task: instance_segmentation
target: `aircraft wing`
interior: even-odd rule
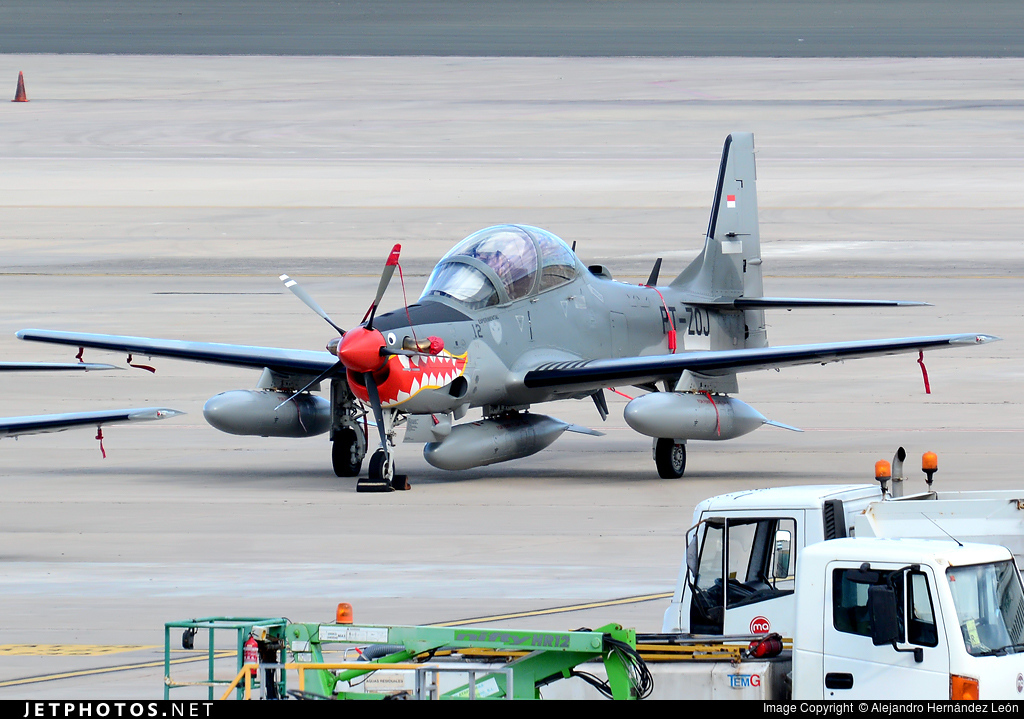
[[[135,408],[129,409],[90,411],[84,412],[5,418],[0,418],[0,437],[5,437],[56,432],[79,427],[98,427],[109,424],[157,420],[185,414],[176,410],[164,408]]]
[[[114,365],[79,362],[71,363],[20,362],[0,362],[0,372],[41,371],[56,371],[79,370],[77,371],[123,369]]]
[[[17,331],[17,337],[25,340],[67,345],[149,356],[262,369],[267,368],[282,374],[317,376],[338,363],[338,359],[325,351],[301,350],[135,337],[32,329]]]
[[[717,375],[816,363],[824,364],[842,360],[984,344],[1001,338],[982,334],[945,335],[729,350],[683,352],[676,354],[608,359],[553,362],[541,365],[525,374],[523,381],[526,388],[564,387],[576,390],[648,383],[659,380],[674,380],[685,370],[711,375]]]

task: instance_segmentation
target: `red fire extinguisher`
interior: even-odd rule
[[[243,663],[253,665],[250,669],[251,677],[255,678],[257,674],[257,670],[256,665],[258,664],[259,656],[257,640],[251,635],[243,645]]]

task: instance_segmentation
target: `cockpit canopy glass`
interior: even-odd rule
[[[503,225],[483,229],[467,237],[441,259],[429,279],[421,299],[434,295],[451,297],[473,308],[480,308],[516,300],[563,285],[577,277],[577,259],[568,246],[555,235],[535,227],[512,225]]]

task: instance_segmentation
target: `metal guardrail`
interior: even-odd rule
[[[244,664],[220,698],[225,701],[243,684],[242,700],[251,700],[253,691],[252,676],[261,669],[276,669],[298,672],[298,694],[305,694],[305,671],[310,670],[324,670],[329,671],[354,670],[374,672],[382,670],[389,671],[415,671],[414,698],[420,700],[440,698],[437,675],[441,673],[451,673],[468,674],[469,680],[464,697],[458,696],[453,698],[474,700],[479,698],[476,683],[477,673],[489,675],[504,674],[507,686],[513,686],[513,669],[509,667],[503,668],[471,668],[455,665],[411,663],[398,663],[373,665],[363,661],[356,662],[320,663]],[[511,700],[514,696],[509,692],[504,698]],[[429,681],[430,674],[434,677],[433,682]],[[328,700],[333,697],[321,697]]]

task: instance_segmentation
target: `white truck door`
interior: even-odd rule
[[[872,563],[870,569],[878,579],[872,583],[860,565],[852,562],[831,562],[825,584],[823,642],[824,699],[922,699],[943,700],[949,698],[949,655],[935,591],[935,580],[930,567],[924,566],[916,569],[890,564]],[[896,590],[901,642],[874,647],[868,601],[869,585],[889,583]]]

